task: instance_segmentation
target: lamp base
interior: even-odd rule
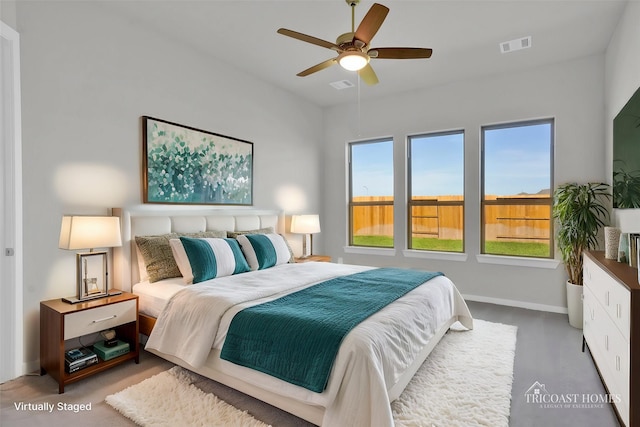
[[[72,304],[82,303],[83,302],[90,301],[95,299],[102,298],[109,296],[108,294],[97,294],[89,296],[88,296],[82,299],[78,298],[77,296],[73,296],[67,297],[62,298],[62,301],[65,302]]]
[[[298,258],[303,259],[304,259],[312,256],[313,240],[313,235],[311,234],[303,234],[302,247],[302,255]],[[310,249],[308,254],[307,252],[307,236],[309,236],[310,244]]]

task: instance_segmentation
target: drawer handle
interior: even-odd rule
[[[616,370],[619,371],[620,371],[621,364],[620,361],[620,356],[616,356]]]
[[[619,318],[623,317],[621,315],[621,304],[616,304],[616,309],[617,317]]]
[[[93,323],[98,323],[113,319],[117,317],[118,316],[114,314],[114,315],[105,318],[94,320],[91,322]]]
[[[609,350],[609,342],[608,335],[605,335],[605,350]]]
[[[610,303],[610,293],[608,290],[605,295],[605,303],[608,307]]]

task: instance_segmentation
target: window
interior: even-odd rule
[[[552,119],[482,127],[482,233],[481,252],[485,254],[549,258],[553,257],[551,210],[552,202],[551,188],[553,188],[552,171],[554,124]]]
[[[408,249],[454,252],[464,252],[464,246],[464,131],[454,131],[413,136],[408,138],[408,184],[409,196],[408,217],[409,230]]]
[[[349,246],[361,246],[390,248],[394,246],[393,239],[393,189],[394,185],[393,176],[393,139],[388,139],[353,143],[349,143],[349,177],[350,183],[349,192]]]

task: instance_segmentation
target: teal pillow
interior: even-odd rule
[[[216,278],[251,271],[237,241],[229,238],[197,238],[179,237],[187,255],[193,275],[193,284]]]
[[[238,235],[236,238],[240,244],[248,264],[252,270],[257,270],[269,268],[279,264],[288,263],[290,259],[290,254],[288,245],[283,237],[278,234],[273,233],[271,234],[252,234]]]

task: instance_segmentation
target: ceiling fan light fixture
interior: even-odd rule
[[[359,71],[367,65],[369,61],[369,57],[365,53],[358,51],[347,51],[339,54],[338,60],[339,64],[345,69],[351,71]]]

